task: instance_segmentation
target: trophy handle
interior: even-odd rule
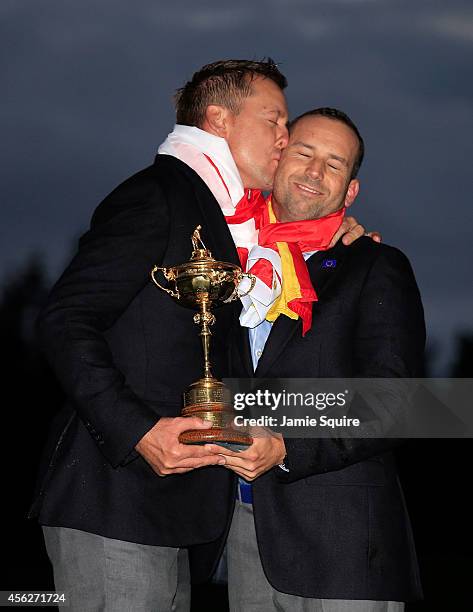
[[[256,276],[252,274],[246,273],[242,273],[240,277],[240,281],[245,277],[250,279],[251,283],[250,287],[247,292],[242,293],[238,292],[238,288],[236,286],[235,291],[236,295],[240,298],[246,296],[252,291],[255,286],[256,282]]]
[[[179,299],[179,292],[168,289],[162,286],[156,279],[154,275],[154,273],[158,271],[162,271],[164,276],[167,278],[168,271],[167,268],[160,267],[155,265],[152,270],[151,273],[151,277],[156,286],[170,295],[171,297]]]

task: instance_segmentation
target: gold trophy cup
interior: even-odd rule
[[[234,449],[242,449],[252,444],[252,438],[245,430],[232,428],[233,412],[230,390],[220,381],[213,377],[211,372],[210,351],[211,326],[216,321],[211,309],[233,301],[253,290],[256,278],[252,275],[243,273],[240,267],[234,264],[215,260],[202,241],[200,235],[201,226],[197,226],[191,238],[193,250],[190,260],[185,263],[167,268],[155,266],[151,272],[151,277],[156,286],[167,293],[177,302],[183,306],[198,311],[194,316],[194,322],[199,325],[204,357],[204,370],[203,377],[190,385],[184,392],[184,405],[182,416],[196,416],[212,422],[212,427],[205,430],[189,430],[180,434],[179,441],[186,444],[202,444],[213,442]],[[246,277],[250,279],[250,289],[244,294],[239,294],[237,288],[241,280]],[[157,280],[154,274],[161,271],[168,282],[168,288],[162,286]]]

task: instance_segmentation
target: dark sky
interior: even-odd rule
[[[473,329],[472,249],[470,236],[473,229],[471,185],[473,150],[473,3],[469,0],[242,0],[232,3],[221,0],[176,0],[168,3],[155,0],[2,0],[0,7],[0,52],[2,95],[2,238],[0,246],[0,275],[13,274],[32,251],[42,254],[53,277],[61,271],[98,201],[127,176],[152,162],[157,147],[173,125],[172,93],[203,64],[222,58],[259,58],[268,55],[278,61],[290,80],[287,93],[291,115],[320,105],[336,106],[347,112],[358,125],[366,141],[367,153],[361,174],[362,192],[351,211],[369,228],[381,230],[385,242],[398,246],[411,258],[424,299],[430,338],[438,340],[438,364],[445,363],[451,353],[453,333]]]

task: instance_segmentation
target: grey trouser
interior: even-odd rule
[[[183,549],[136,544],[107,538],[77,530],[57,527],[42,527],[47,551],[53,566],[55,586],[56,590],[64,592],[69,602],[69,610],[76,612],[190,612],[190,578],[187,551]]]
[[[405,603],[361,600],[312,599],[285,594],[274,589],[267,580],[262,567],[259,555],[255,530],[252,505],[237,501],[230,531],[227,542],[227,554],[230,608],[231,612],[269,612],[273,611],[282,612],[403,612]]]

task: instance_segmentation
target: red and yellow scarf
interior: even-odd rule
[[[273,302],[267,312],[266,319],[273,323],[281,313],[293,319],[302,318],[303,336],[310,329],[312,322],[312,303],[318,299],[310,278],[303,253],[327,249],[333,236],[340,227],[345,212],[344,208],[320,219],[289,222],[278,222],[274,214],[270,196],[266,201],[259,191],[247,192],[237,206],[234,215],[225,217],[229,225],[244,223],[250,219],[254,219],[258,235],[258,245],[272,250],[278,253],[281,259],[281,270],[282,274],[280,294]],[[260,258],[248,268],[248,249],[237,244],[237,249],[243,269],[253,274],[271,288],[271,284],[274,283],[274,267],[268,259]]]

